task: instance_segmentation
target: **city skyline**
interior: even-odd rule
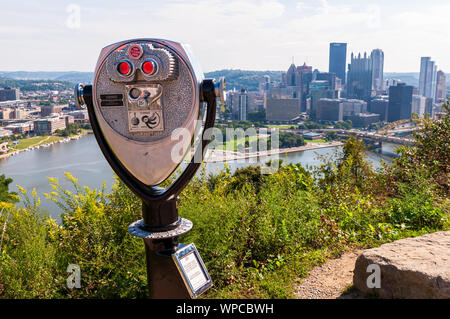
[[[99,1],[94,4],[83,0],[74,2],[62,1],[8,3],[2,4],[3,18],[0,22],[0,42],[4,48],[14,48],[0,52],[1,59],[8,62],[0,67],[4,71],[28,70],[33,71],[93,71],[101,47],[125,38],[154,37],[167,38],[190,44],[206,71],[226,69],[263,70],[284,70],[293,57],[299,66],[304,62],[324,71],[328,69],[329,55],[329,42],[347,42],[347,61],[351,52],[363,52],[381,48],[385,54],[384,72],[420,72],[420,57],[432,56],[442,70],[450,70],[450,60],[447,55],[450,45],[446,40],[450,35],[450,29],[442,27],[446,12],[450,11],[450,4],[443,4],[438,1],[430,1],[425,4],[418,1],[398,1],[394,4],[384,0],[375,1],[369,5],[352,3],[348,0],[332,1],[321,0],[314,1],[262,0],[244,1],[201,0],[179,1],[137,1],[132,6],[116,1]],[[211,55],[211,48],[216,51]]]

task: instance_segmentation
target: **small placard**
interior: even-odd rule
[[[175,252],[172,256],[187,288],[192,298],[196,298],[212,286],[212,281],[202,260],[194,244],[192,243],[181,248]]]

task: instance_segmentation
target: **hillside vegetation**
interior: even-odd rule
[[[214,286],[202,297],[207,298],[292,298],[296,279],[305,276],[312,267],[353,247],[371,247],[401,238],[450,228],[450,205],[448,197],[450,190],[450,118],[446,104],[447,114],[439,121],[422,120],[422,129],[416,135],[416,147],[403,147],[391,165],[375,171],[364,158],[365,149],[362,141],[350,137],[341,151],[332,158],[323,158],[323,164],[310,172],[298,165],[284,165],[274,174],[262,175],[259,167],[239,168],[233,175],[227,169],[215,175],[202,175],[190,183],[180,196],[179,215],[194,221],[194,228],[180,239],[186,243],[195,242],[214,282]],[[141,202],[118,180],[110,193],[105,193],[104,189],[93,190],[79,185],[76,178],[67,173],[67,177],[73,184],[74,190],[61,189],[56,179],[50,179],[54,191],[48,194],[64,211],[60,225],[41,211],[35,190],[30,195],[23,189],[21,203],[15,203],[18,195],[8,192],[9,179],[0,179],[0,261],[0,296],[4,298],[139,298],[147,296],[144,243],[127,233],[128,225],[141,217]],[[81,288],[70,290],[66,285],[68,264],[78,264],[81,269]]]

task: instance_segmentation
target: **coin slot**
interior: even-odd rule
[[[139,98],[141,94],[141,90],[137,88],[133,88],[129,91],[129,95],[131,99],[135,99],[134,100]]]

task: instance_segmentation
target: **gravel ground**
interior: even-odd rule
[[[343,293],[353,282],[353,272],[356,260],[356,259],[363,250],[347,251],[338,258],[329,260],[321,266],[316,267],[310,271],[308,275],[296,288],[295,294],[297,298],[302,299],[359,299],[364,298],[364,295],[360,292],[354,289],[349,289],[350,291]]]

